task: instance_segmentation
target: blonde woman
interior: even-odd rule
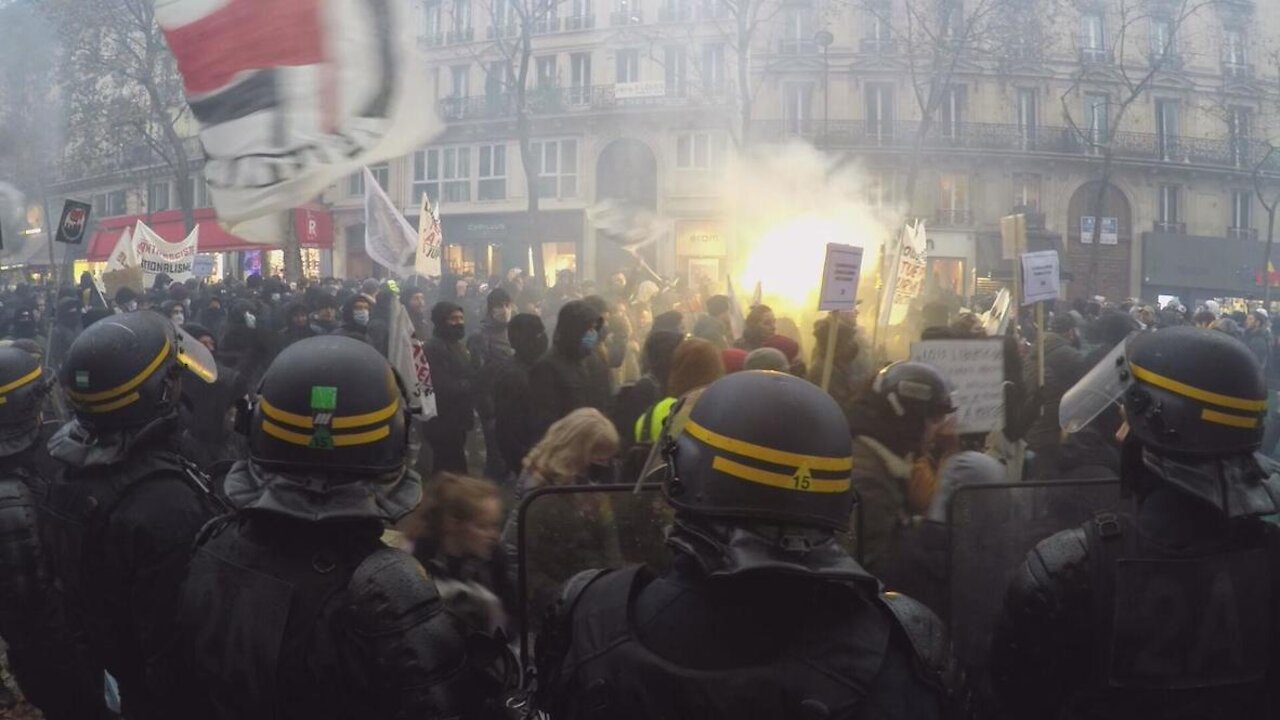
[[[542,497],[535,501],[526,514],[530,597],[529,619],[535,623],[546,605],[554,599],[557,588],[580,570],[608,566],[600,563],[622,561],[610,501],[600,493]],[[523,472],[518,483],[516,500],[508,516],[502,539],[512,573],[517,561],[518,507],[524,494],[542,486],[578,485],[613,481],[616,456],[620,447],[620,438],[613,424],[599,410],[581,407],[551,425],[543,439],[526,455]]]

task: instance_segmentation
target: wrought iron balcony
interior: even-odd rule
[[[972,211],[968,209],[948,209],[938,208],[935,214],[935,225],[939,227],[960,227],[972,225]]]
[[[1223,74],[1225,78],[1240,80],[1248,80],[1253,78],[1254,74],[1254,65],[1238,63],[1224,60],[1223,65]]]
[[[474,40],[474,28],[468,27],[466,28],[451,30],[446,33],[445,44],[450,45],[470,42]]]
[[[588,111],[608,111],[628,108],[686,106],[723,106],[731,102],[728,97],[693,91],[683,93],[677,88],[664,89],[658,84],[658,92],[640,92],[624,88],[632,83],[619,91],[616,85],[549,87],[531,89],[524,95],[527,112],[537,115],[567,114]],[[490,120],[514,117],[517,103],[516,95],[509,93],[491,93],[484,96],[460,98],[444,98],[439,103],[439,112],[447,121]]]
[[[486,30],[486,38],[490,40],[498,39],[499,37],[506,38],[513,38],[520,35],[520,28],[518,24],[513,22],[504,26],[489,26]]]
[[[537,35],[547,34],[559,32],[561,27],[559,17],[553,15],[539,18],[535,21],[532,30],[532,34]]]
[[[589,14],[583,15],[575,15],[565,18],[564,27],[566,31],[593,29],[596,25],[595,15]]]
[[[1255,228],[1247,228],[1229,227],[1227,230],[1227,238],[1237,240],[1247,240],[1258,241],[1258,230]]]
[[[1103,150],[1070,128],[965,122],[945,126],[935,121],[923,137],[919,137],[919,121],[873,122],[831,119],[825,126],[821,119],[792,118],[783,120],[757,120],[752,125],[752,136],[759,140],[774,140],[786,137],[802,137],[820,147],[878,151],[909,151],[919,142],[924,151],[968,153],[1019,152],[1101,158]],[[1201,138],[1150,133],[1117,132],[1112,139],[1110,150],[1115,160],[1249,170],[1266,157],[1267,149],[1263,142],[1244,138]],[[1279,153],[1268,159],[1263,171],[1280,174]]]
[[[611,26],[615,26],[636,25],[643,24],[643,9],[638,7],[632,9],[612,12],[610,16],[610,22]]]
[[[1114,63],[1114,56],[1111,50],[1104,48],[1081,48],[1079,51],[1080,62],[1084,64],[1101,65],[1108,65]]]

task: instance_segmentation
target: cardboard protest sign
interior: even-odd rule
[[[863,251],[862,247],[830,243],[826,247],[826,259],[824,265],[823,279],[819,296],[819,311],[840,311],[851,312],[856,309],[858,285],[860,274]]]
[[[1021,266],[1023,274],[1022,291],[1022,305],[1028,305],[1040,302],[1056,300],[1060,293],[1059,257],[1057,251],[1050,250],[1023,254],[1021,258]]]
[[[969,340],[949,339],[914,342],[911,347],[911,359],[935,366],[952,384],[954,389],[953,399],[957,407],[956,417],[959,433],[983,433],[1004,428],[1004,344],[1001,337]]]

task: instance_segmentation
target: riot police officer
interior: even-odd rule
[[[263,376],[249,416],[249,459],[234,464],[224,484],[236,513],[213,522],[199,538],[179,613],[186,658],[213,718],[423,718],[473,716],[486,688],[484,674],[472,670],[463,622],[446,611],[433,583],[413,556],[382,544],[383,527],[409,513],[422,499],[420,479],[406,467],[408,412],[402,389],[389,363],[369,344],[341,336],[321,336],[298,341],[281,352]]]
[[[101,669],[90,666],[83,648],[74,640],[47,566],[37,528],[37,504],[46,487],[41,426],[41,406],[54,384],[42,368],[39,357],[16,347],[0,347],[0,635],[7,641],[9,666],[25,695],[49,720],[108,717],[103,694]]]
[[[853,502],[849,427],[839,406],[819,388],[790,375],[757,371],[730,375],[709,386],[693,406],[678,438],[664,441],[663,492],[676,517],[667,542],[674,554],[671,571],[657,578],[645,567],[581,572],[565,586],[538,646],[539,703],[555,718],[939,718],[951,703],[951,659],[941,622],[923,606],[901,595],[880,593],[880,584],[846,553],[834,536],[846,529]]]
[[[1135,335],[1115,349],[1063,397],[1059,418],[1065,431],[1079,431],[1118,398],[1127,423],[1121,428],[1122,482],[1137,498],[1133,515],[1102,512],[1082,527],[1054,534],[1031,550],[1009,586],[992,646],[992,682],[1013,718],[1271,718],[1280,713],[1280,532],[1260,517],[1280,511],[1280,480],[1261,467],[1257,456],[1267,404],[1266,383],[1256,360],[1243,344],[1222,332],[1180,327]]]
[[[158,313],[142,311],[109,317],[86,328],[71,345],[58,378],[75,417],[51,437],[48,453],[63,465],[59,480],[49,487],[42,515],[41,532],[70,615],[86,639],[93,658],[119,682],[123,714],[132,720],[184,717],[168,683],[148,683],[148,663],[163,652],[172,637],[172,619],[192,540],[217,508],[202,477],[176,450],[181,377],[188,369],[207,382],[215,378],[213,359],[205,348]]]

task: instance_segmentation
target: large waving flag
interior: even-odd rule
[[[407,278],[413,274],[416,257],[419,253],[418,233],[414,231],[398,208],[393,203],[368,169],[364,168],[366,229],[365,245],[369,257],[396,275]]]
[[[418,225],[418,242],[415,263],[415,270],[420,276],[439,278],[442,273],[443,231],[437,208],[432,206],[428,194],[423,193]]]
[[[394,0],[157,0],[154,12],[175,58],[207,158],[204,171],[212,200],[221,220],[247,239],[281,245],[288,223],[279,218],[281,213],[313,199],[331,184],[365,165],[403,155],[421,146],[443,127],[430,104],[422,96],[426,66],[417,55],[411,3]]]

